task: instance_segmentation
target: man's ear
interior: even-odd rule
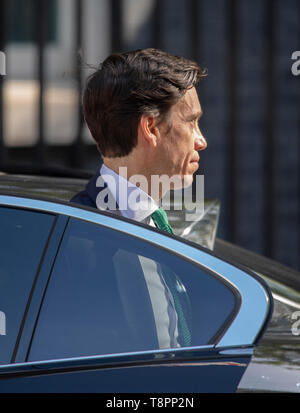
[[[139,122],[138,131],[139,139],[143,139],[145,144],[146,143],[151,145],[156,148],[159,138],[160,138],[160,133],[158,127],[156,126],[157,122],[157,119],[152,115],[142,115]]]

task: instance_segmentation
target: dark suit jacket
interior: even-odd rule
[[[119,211],[118,205],[116,201],[115,202],[116,209],[110,210],[105,203],[105,205],[101,205],[97,199],[98,195],[102,190],[106,189],[106,191],[110,193],[111,199],[113,196],[109,190],[105,181],[101,177],[100,173],[96,173],[90,180],[87,184],[84,190],[75,195],[70,201],[76,203],[83,205],[89,206],[97,209],[104,210],[109,210],[113,213],[118,215],[122,215],[120,209]],[[104,199],[105,202],[107,202],[108,195]]]

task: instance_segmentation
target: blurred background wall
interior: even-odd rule
[[[6,76],[0,76],[0,166],[7,165],[61,166],[96,171],[101,161],[82,118],[80,103],[80,94],[86,78],[91,70],[86,64],[97,66],[109,53],[139,48],[155,47],[196,60],[203,67],[208,68],[208,77],[199,85],[198,92],[205,113],[200,125],[208,143],[208,148],[201,156],[201,166],[198,172],[205,174],[205,197],[221,199],[222,207],[218,236],[300,270],[300,77],[292,74],[292,53],[300,48],[300,1],[294,0],[145,0],[0,0],[0,50],[6,54]]]

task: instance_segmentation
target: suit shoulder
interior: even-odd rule
[[[85,190],[76,194],[70,201],[70,202],[75,203],[92,207],[97,208],[97,207],[93,199],[91,199],[86,190]]]

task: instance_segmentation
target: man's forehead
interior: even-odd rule
[[[198,98],[197,92],[195,88],[194,87],[191,89],[187,90],[187,91],[183,97],[178,103],[178,108],[183,115],[188,116],[201,116],[202,114],[202,108]]]

